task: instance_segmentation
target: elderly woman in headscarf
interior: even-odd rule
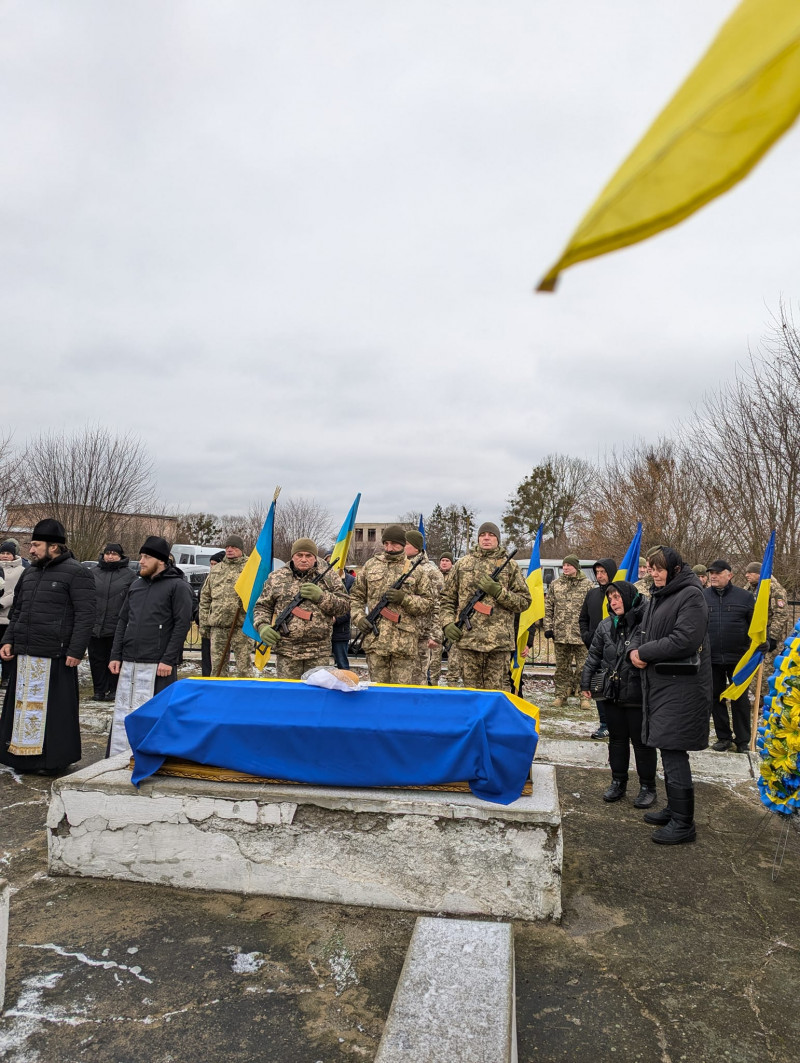
[[[643,740],[646,745],[660,750],[668,802],[663,811],[645,813],[644,820],[661,827],[652,834],[652,841],[661,844],[679,844],[695,841],[694,790],[688,751],[707,749],[712,695],[711,668],[708,633],[708,609],[698,577],[674,549],[662,547],[648,557],[654,585],[638,634],[638,645],[631,653],[630,660],[642,673],[643,701]]]
[[[640,789],[633,803],[636,808],[649,808],[656,802],[656,750],[642,743],[642,688],[640,672],[630,661],[630,653],[635,644],[646,601],[635,585],[625,580],[607,584],[603,589],[608,605],[609,616],[601,620],[593,636],[581,678],[582,697],[590,699],[593,677],[605,686],[595,696],[605,701],[606,723],[609,733],[609,759],[612,775],[612,782],[602,795],[605,802],[616,802],[623,797],[627,789],[631,743],[633,748]]]

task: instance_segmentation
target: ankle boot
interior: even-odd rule
[[[663,826],[669,823],[672,817],[672,813],[668,804],[664,809],[658,811],[648,812],[643,817],[644,822],[656,825]]]
[[[638,809],[646,809],[652,807],[656,801],[656,793],[655,780],[640,780],[640,790],[633,802],[634,807]]]
[[[651,836],[653,841],[658,844],[673,845],[696,841],[696,827],[694,821],[694,787],[686,787],[670,786],[668,795],[671,812],[671,818],[668,824],[656,831]]]
[[[625,795],[627,786],[627,778],[613,777],[611,785],[607,789],[602,795],[604,802],[615,802],[619,800]]]

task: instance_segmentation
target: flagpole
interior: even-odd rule
[[[757,724],[760,716],[762,680],[764,665],[763,658],[756,672],[756,688],[752,714],[751,726],[750,751],[755,753],[756,745]]]

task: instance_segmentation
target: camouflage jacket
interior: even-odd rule
[[[293,615],[288,619],[288,634],[283,634],[275,652],[286,657],[304,657],[329,652],[333,626],[336,618],[347,614],[350,608],[349,597],[338,572],[330,570],[318,585],[324,591],[319,602],[303,601],[299,608],[312,614],[308,621]],[[296,572],[291,563],[270,574],[253,611],[254,625],[257,631],[265,624],[271,625],[274,619],[298,593],[301,585],[315,577],[319,570],[317,563],[306,573]]]
[[[414,658],[418,650],[418,640],[428,629],[429,617],[435,606],[435,596],[427,565],[423,562],[402,586],[406,596],[400,605],[390,605],[389,609],[400,614],[400,620],[395,623],[382,617],[378,622],[379,634],[369,633],[364,640],[365,652]],[[384,552],[369,559],[358,573],[351,591],[351,618],[353,622],[375,606],[386,590],[406,571],[414,564],[414,559],[409,559],[401,552],[396,559],[388,559]]]
[[[426,557],[426,561],[419,567],[426,571],[429,577],[431,586],[434,596],[434,604],[432,609],[420,623],[419,638],[441,640],[441,621],[440,617],[441,605],[441,596],[445,583],[445,579],[438,567]],[[416,559],[412,558],[412,563]]]
[[[249,558],[244,555],[235,559],[226,559],[213,567],[203,584],[200,596],[199,617],[199,626],[201,630],[216,627],[230,628],[241,602],[234,586]],[[239,620],[244,622],[244,609]]]
[[[561,575],[551,583],[545,601],[544,629],[554,631],[554,642],[574,644],[582,644],[579,620],[580,613],[585,598],[591,585],[583,573],[579,572],[574,576]]]
[[[652,576],[648,575],[635,582],[634,585],[642,596],[645,598],[649,598],[651,596],[654,584]]]
[[[779,649],[787,637],[792,627],[791,612],[788,605],[787,593],[781,584],[773,577],[770,582],[770,598],[768,610],[768,619],[767,636],[776,642]],[[754,585],[747,584],[747,589],[756,597],[758,586],[758,582]]]
[[[463,635],[457,647],[480,652],[503,650],[513,651],[515,643],[515,615],[523,612],[531,603],[530,592],[518,565],[512,560],[496,578],[502,588],[498,599],[493,599],[487,594],[483,600],[491,609],[489,616],[475,610],[470,618],[472,630],[463,629]],[[460,612],[479,588],[478,581],[481,576],[490,576],[506,555],[501,546],[487,552],[478,546],[459,560],[452,568],[442,593],[441,606],[441,621],[443,626],[456,621]]]

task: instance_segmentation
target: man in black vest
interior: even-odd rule
[[[710,640],[713,685],[712,714],[717,740],[711,748],[721,752],[727,751],[735,740],[737,752],[746,753],[750,743],[750,702],[746,691],[737,698],[731,700],[731,713],[729,718],[727,703],[720,700],[720,696],[729,684],[735,667],[750,645],[748,632],[753,613],[754,599],[749,592],[732,584],[731,564],[726,560],[718,559],[708,566],[710,586],[703,591],[709,610],[708,632]]]
[[[93,575],[67,550],[65,528],[55,519],[44,519],[34,527],[30,547],[31,566],[21,575],[0,650],[0,657],[14,663],[0,719],[0,761],[20,773],[55,774],[81,758],[79,718],[79,691],[77,669],[91,636],[97,608]]]

